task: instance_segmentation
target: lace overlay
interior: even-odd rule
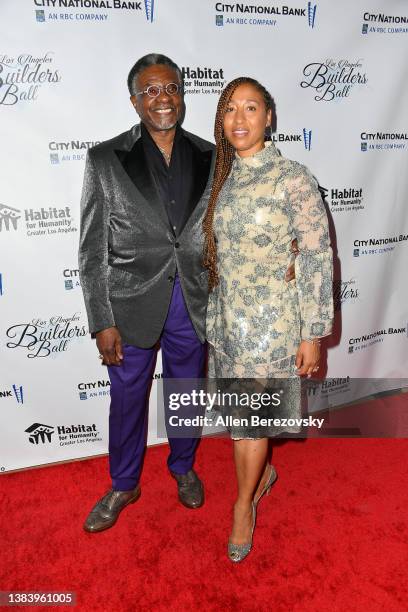
[[[214,222],[218,256],[219,286],[210,294],[207,315],[207,338],[210,345],[210,375],[217,377],[271,378],[275,376],[294,377],[294,358],[301,340],[326,336],[331,333],[333,313],[332,286],[332,252],[329,239],[327,216],[316,181],[305,166],[282,157],[273,143],[268,142],[264,149],[251,157],[234,159],[231,172],[219,195]],[[294,237],[298,240],[299,254],[295,260],[296,280],[285,282],[286,270],[295,259],[290,247]],[[290,402],[294,417],[300,414],[300,393],[297,401]]]

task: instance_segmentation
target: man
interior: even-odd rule
[[[149,54],[138,60],[129,73],[128,82],[131,101],[142,122],[130,130],[89,150],[87,159],[81,205],[81,233],[79,253],[80,274],[90,329],[96,340],[102,362],[107,365],[111,384],[111,398],[109,422],[109,455],[112,489],[97,502],[85,522],[84,530],[97,533],[114,525],[122,509],[140,497],[140,479],[147,435],[147,406],[158,341],[161,345],[164,378],[203,378],[205,365],[205,315],[207,300],[207,274],[202,265],[203,238],[202,222],[210,186],[214,146],[179,127],[184,113],[182,72],[171,59],[159,54]],[[170,438],[169,470],[177,483],[179,500],[188,508],[199,508],[204,502],[203,486],[193,468],[197,439]]]

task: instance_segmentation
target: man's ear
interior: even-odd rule
[[[131,103],[134,107],[137,113],[139,114],[138,109],[138,99],[136,95],[131,95],[130,98]]]

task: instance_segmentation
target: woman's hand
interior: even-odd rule
[[[305,340],[300,343],[298,351],[297,351],[295,363],[298,370],[297,374],[301,376],[307,375],[309,377],[319,370],[320,350],[320,345],[318,341],[314,342]]]

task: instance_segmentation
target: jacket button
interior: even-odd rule
[[[176,247],[174,248],[179,248],[180,244],[179,242],[175,242],[174,246]]]
[[[170,275],[168,277],[168,281],[171,282],[174,280],[174,277]]]

